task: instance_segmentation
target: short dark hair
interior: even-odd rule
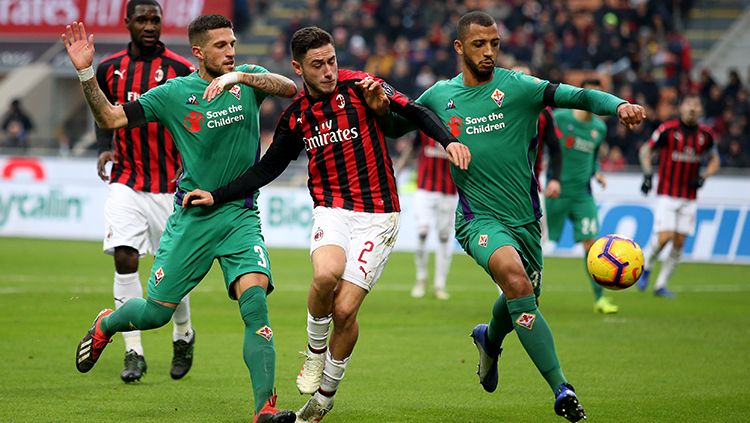
[[[460,18],[457,24],[457,36],[459,40],[464,40],[471,24],[477,24],[484,27],[490,27],[496,23],[493,17],[486,13],[481,11],[474,11],[467,13]]]
[[[690,91],[686,93],[680,98],[679,97],[678,105],[680,105],[687,100],[692,99],[698,99],[701,103],[702,105],[703,101],[703,100],[698,92],[694,91]]]
[[[318,27],[313,26],[311,27],[305,27],[298,30],[292,36],[290,44],[292,54],[292,58],[296,61],[301,61],[309,50],[325,46],[329,44],[334,45],[333,37],[326,31]]]
[[[195,18],[190,24],[188,28],[188,34],[190,45],[202,45],[206,42],[205,37],[206,33],[210,30],[224,28],[228,28],[233,29],[233,23],[223,15],[213,14],[211,15],[205,15]]]
[[[585,78],[581,83],[581,87],[584,88],[587,86],[597,86],[601,87],[602,85],[601,80],[598,78]]]
[[[161,12],[161,5],[155,0],[131,0],[127,3],[126,10],[126,17],[131,18],[135,12],[136,7],[141,5],[148,6],[153,6],[157,7]]]

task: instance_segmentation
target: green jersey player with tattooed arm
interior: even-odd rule
[[[226,184],[246,171],[260,156],[259,125],[259,106],[267,95],[295,96],[296,85],[286,77],[269,73],[261,67],[250,65],[235,66],[235,39],[231,22],[220,14],[197,17],[188,28],[193,54],[200,64],[199,70],[185,77],[175,78],[143,94],[138,100],[121,105],[111,105],[100,89],[91,69],[94,49],[92,36],[87,37],[83,24],[75,22],[67,27],[63,39],[70,58],[78,73],[86,99],[99,126],[105,128],[134,127],[153,121],[161,122],[171,133],[181,154],[184,173],[175,196],[180,206],[183,193],[199,186],[214,188]],[[76,354],[76,368],[81,372],[89,372],[114,334],[135,329],[143,330],[161,327],[169,321],[177,305],[207,274],[216,258],[221,265],[229,297],[237,301],[244,324],[243,357],[251,376],[254,395],[254,422],[292,423],[297,418],[293,412],[276,410],[274,393],[275,353],[266,297],[273,289],[268,255],[260,229],[260,221],[254,194],[246,198],[210,208],[176,208],[167,222],[148,282],[148,299],[132,298],[115,311],[106,309],[99,313],[90,329],[79,344]]]
[[[433,111],[472,152],[472,162],[467,171],[461,171],[452,166],[452,174],[459,193],[456,222],[456,237],[466,251],[491,277],[503,292],[493,306],[490,323],[477,325],[471,335],[479,351],[480,359],[478,372],[481,384],[487,392],[494,392],[498,382],[497,365],[504,337],[514,329],[524,348],[554,393],[554,411],[574,423],[586,417],[573,388],[564,376],[556,353],[551,330],[538,308],[537,299],[540,293],[543,265],[539,219],[541,215],[533,166],[537,149],[537,120],[542,109],[547,106],[588,110],[601,115],[617,115],[623,124],[634,127],[646,116],[643,108],[601,91],[583,89],[563,84],[556,84],[495,66],[500,42],[497,25],[492,17],[482,12],[470,12],[459,19],[454,49],[461,58],[463,72],[451,80],[438,82],[416,101]],[[394,135],[412,128],[403,120],[395,118]]]

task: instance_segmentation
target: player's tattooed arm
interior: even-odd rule
[[[272,95],[290,98],[295,96],[297,92],[296,84],[290,79],[281,75],[273,73],[257,73],[235,72],[230,72],[213,79],[204,92],[203,98],[209,101],[226,90],[239,83],[243,84],[262,91]]]
[[[112,129],[127,126],[128,120],[121,106],[112,105],[100,88],[95,77],[92,66],[95,48],[93,34],[87,36],[83,23],[75,22],[67,26],[61,37],[70,59],[78,74],[86,100],[94,116],[98,126]]]

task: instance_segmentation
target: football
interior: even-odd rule
[[[622,235],[613,234],[600,237],[590,249],[587,258],[587,264],[588,272],[597,283],[603,287],[614,290],[619,290],[627,288],[634,284],[640,277],[643,271],[644,263],[644,257],[641,247],[633,240]]]

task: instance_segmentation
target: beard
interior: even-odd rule
[[[480,69],[478,65],[470,61],[464,56],[464,63],[474,76],[480,81],[486,81],[490,80],[493,74],[494,67],[487,70]]]

